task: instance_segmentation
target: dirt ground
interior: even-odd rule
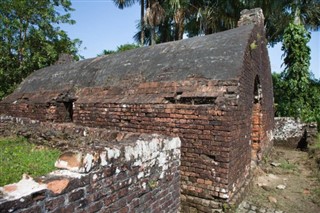
[[[263,159],[259,167],[255,172],[253,187],[244,201],[250,203],[259,208],[276,209],[277,211],[289,213],[320,213],[320,173],[314,158],[310,157],[307,152],[282,148],[278,147],[274,147],[269,156]]]

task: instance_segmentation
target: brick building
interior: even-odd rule
[[[122,53],[110,55],[64,64],[59,64],[36,71],[23,81],[17,90],[0,102],[0,113],[17,117],[26,117],[37,120],[55,122],[72,122],[78,125],[105,128],[124,132],[147,133],[156,133],[173,136],[179,136],[182,142],[181,153],[181,196],[182,212],[188,212],[192,209],[196,209],[200,212],[209,212],[213,209],[221,207],[221,202],[232,202],[240,196],[250,175],[251,168],[272,144],[273,114],[273,96],[270,66],[266,44],[262,11],[258,9],[243,11],[237,28],[215,34],[140,48]]]

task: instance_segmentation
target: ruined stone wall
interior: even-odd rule
[[[159,135],[135,134],[122,135],[123,138],[116,142],[99,141],[99,145],[86,149],[84,164],[78,168],[79,172],[74,172],[67,170],[58,170],[34,180],[29,177],[24,177],[20,182],[2,187],[0,187],[0,212],[15,212],[19,213],[30,212],[103,212],[161,212],[165,213],[170,212],[174,213],[178,211],[180,204],[180,142],[179,138],[164,137]],[[34,132],[34,135],[38,135],[37,126],[41,126],[42,132],[51,125],[25,119],[18,119],[2,116],[0,120],[0,132],[8,131],[10,123],[16,127],[21,125]],[[83,137],[89,137],[89,135],[100,134],[107,130],[90,129],[80,127],[61,125],[63,135],[70,137],[69,133],[75,130],[84,130],[77,133],[88,135]],[[60,124],[51,124],[58,128]],[[57,129],[51,130],[58,133]],[[85,169],[81,169],[83,165]]]
[[[13,95],[12,99],[11,99],[6,102],[2,102],[0,105],[0,113],[10,115],[16,117],[27,117],[36,120],[43,121],[66,122],[71,121],[71,116],[68,110],[68,105],[65,105],[71,102],[57,101],[59,94],[65,93],[65,91],[40,91],[36,94],[32,93],[25,93],[21,95]]]
[[[274,141],[274,145],[294,149],[298,148],[299,149],[305,150],[316,141],[317,133],[317,125],[315,122],[307,123],[303,122],[299,119],[297,119],[290,117],[277,117],[275,118]]]

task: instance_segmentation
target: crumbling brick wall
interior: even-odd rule
[[[180,99],[173,103],[160,104],[158,100],[150,100],[140,99],[135,105],[132,101],[123,100],[123,103],[113,104],[112,99],[108,100],[107,90],[102,97],[106,98],[98,103],[96,99],[90,99],[92,96],[90,92],[85,96],[85,92],[81,92],[82,96],[74,103],[74,122],[80,124],[87,126],[98,126],[122,131],[151,133],[153,132],[168,135],[178,135],[182,141],[181,184],[182,200],[183,206],[190,206],[199,209],[217,209],[221,208],[219,201],[228,199],[233,194],[228,189],[228,170],[230,141],[237,139],[233,132],[238,130],[230,120],[233,119],[231,115],[234,108],[230,107],[236,100],[235,89],[237,85],[237,81],[217,81],[196,80],[182,83],[176,82],[171,84],[165,83],[156,83],[156,91],[151,88],[155,87],[155,83],[145,84],[140,88],[144,90],[160,94],[166,91],[178,91],[186,84],[195,86],[193,88],[184,86],[183,91],[190,90],[188,97],[194,97],[189,99],[189,104],[180,101],[187,100],[185,93],[180,94]],[[199,85],[206,85],[202,89],[207,92],[195,92],[195,88],[202,88]],[[208,90],[213,91],[212,96],[208,95]],[[192,104],[192,100],[197,101],[203,99],[197,103]],[[149,103],[138,103],[144,100]],[[158,97],[154,93],[151,97]],[[206,199],[201,201],[199,198]],[[159,100],[162,102],[168,100]]]
[[[285,147],[286,148],[306,150],[316,142],[317,136],[317,123],[313,122],[309,123],[302,122],[300,119],[296,119],[292,117],[276,117],[275,120],[274,143],[275,146]]]
[[[252,31],[246,49],[243,60],[242,74],[239,80],[239,96],[237,104],[232,113],[232,119],[229,120],[236,126],[235,137],[230,148],[230,155],[231,156],[229,167],[229,190],[232,191],[242,185],[244,185],[250,174],[250,168],[255,166],[261,159],[263,155],[272,147],[273,139],[274,112],[273,105],[273,90],[270,65],[267,48],[266,49],[267,41],[265,40],[264,21],[262,11],[258,9],[254,9],[249,11],[244,11],[244,18],[240,19],[238,25],[242,26],[253,22],[257,25]],[[261,17],[257,19],[253,17]]]
[[[85,149],[88,155],[99,155],[99,159],[92,159],[90,163],[91,167],[83,173],[60,170],[55,171],[44,177],[37,178],[36,182],[27,176],[18,183],[1,187],[0,206],[1,212],[90,212],[161,212],[165,213],[170,212],[174,213],[178,211],[180,204],[180,142],[179,138],[166,137],[154,134],[123,134],[123,138],[116,142],[99,141],[100,145]],[[7,131],[12,124],[18,122],[28,129],[34,130],[33,134],[38,136],[37,125],[42,129],[48,128],[50,124],[35,122],[28,119],[17,119],[10,117],[0,117],[0,128],[7,128],[0,132]],[[83,127],[61,125],[63,134],[75,134],[74,130],[80,130],[79,135],[84,133]],[[101,134],[109,135],[106,130],[86,128],[86,138],[90,135]],[[54,125],[58,127],[59,123]]]

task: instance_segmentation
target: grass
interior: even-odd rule
[[[294,164],[287,162],[289,161],[283,160],[280,165],[280,169],[281,168],[285,170],[296,170],[297,168],[298,167]]]
[[[37,147],[36,145],[28,143],[28,141],[24,138],[0,138],[0,186],[2,186],[19,181],[24,173],[35,177],[47,174],[55,169],[54,163],[59,156],[61,151],[54,149],[50,149],[41,147]]]
[[[319,134],[318,132],[317,137],[315,144],[314,143],[313,148],[318,149],[320,149],[320,132]]]

